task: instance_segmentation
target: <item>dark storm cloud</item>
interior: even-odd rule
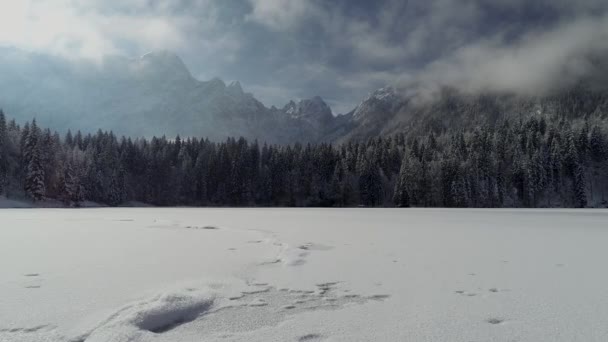
[[[282,76],[275,79],[286,85],[286,89],[297,89],[304,96],[313,95],[316,91],[327,96],[345,110],[372,89],[386,84],[417,85],[416,90],[427,94],[440,86],[457,86],[464,90],[545,91],[595,71],[593,59],[604,54],[608,43],[606,36],[608,28],[607,17],[608,2],[594,0],[573,2],[564,0],[530,1],[518,0],[460,0],[404,1],[391,0],[379,1],[324,1],[251,0],[252,12],[247,15],[246,20],[264,26],[271,32],[278,33],[275,42],[285,49],[279,56],[278,64]]]
[[[216,76],[229,80],[240,79],[246,88],[268,105],[282,105],[290,99],[323,95],[338,113],[348,111],[369,92],[386,84],[417,85],[417,89],[429,94],[440,85],[456,85],[465,90],[476,91],[481,89],[542,91],[569,80],[595,71],[594,59],[606,53],[608,28],[608,3],[603,0],[541,0],[537,1],[517,0],[335,0],[331,1],[309,0],[142,0],[120,1],[84,0],[48,0],[43,13],[51,13],[81,28],[82,34],[58,31],[56,35],[48,34],[49,43],[41,39],[34,48],[55,50],[64,54],[79,53],[88,57],[104,53],[141,54],[150,49],[169,48],[182,56],[196,77],[206,79]],[[0,34],[0,42],[19,43],[19,38]],[[39,1],[29,0],[31,7],[39,6]],[[35,27],[30,21],[26,27]]]

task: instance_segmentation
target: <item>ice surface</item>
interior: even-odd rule
[[[14,209],[0,210],[0,341],[104,342],[109,341],[564,341],[608,341],[608,273],[604,271],[608,253],[608,210],[549,210],[245,209],[125,209]]]

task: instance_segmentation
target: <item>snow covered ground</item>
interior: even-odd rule
[[[0,341],[69,341],[73,342],[128,341],[472,341],[608,341],[608,210],[589,210],[291,209],[121,209],[0,209]]]

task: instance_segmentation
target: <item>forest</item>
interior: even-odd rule
[[[52,199],[76,208],[87,201],[110,206],[146,204],[158,206],[231,206],[366,207],[606,207],[608,191],[608,138],[605,127],[584,120],[576,123],[557,116],[537,116],[514,120],[504,120],[493,126],[476,127],[466,130],[410,134],[406,132],[336,145],[327,143],[317,144],[270,145],[241,138],[229,138],[222,142],[212,142],[207,139],[154,137],[149,139],[118,137],[111,132],[99,131],[93,134],[67,132],[64,136],[38,126],[35,119],[20,126],[0,111],[0,195],[38,202]]]

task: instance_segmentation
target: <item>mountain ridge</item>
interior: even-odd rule
[[[5,75],[0,81],[0,106],[19,120],[24,121],[36,117],[41,123],[56,129],[98,129],[111,130],[119,134],[138,136],[164,135],[205,136],[213,140],[220,140],[233,136],[240,136],[267,141],[271,143],[288,143],[296,140],[315,142],[322,138],[324,132],[318,132],[320,125],[315,118],[316,113],[299,112],[300,117],[288,115],[280,110],[268,108],[249,93],[245,92],[238,80],[228,84],[216,77],[208,81],[200,81],[193,77],[181,59],[176,55],[167,51],[152,52],[135,59],[116,57],[105,58],[100,65],[72,65],[58,58],[9,50],[0,57],[0,70]],[[324,116],[323,120],[332,121],[333,117]]]
[[[283,108],[267,107],[252,94],[245,91],[239,81],[225,82],[217,77],[207,81],[197,80],[190,72],[180,57],[170,51],[162,50],[148,53],[138,58],[107,57],[98,65],[72,64],[59,58],[8,49],[1,49],[0,71],[4,76],[0,81],[0,107],[20,121],[26,121],[36,117],[40,123],[55,129],[92,130],[102,129],[129,136],[190,136],[205,137],[217,141],[240,136],[270,143],[284,144],[293,143],[344,142],[403,132],[415,134],[464,128],[473,125],[490,125],[515,116],[556,115],[572,120],[589,116],[604,120],[608,111],[608,92],[582,83],[550,95],[521,95],[504,92],[469,94],[456,88],[444,87],[430,99],[421,100],[414,90],[388,86],[373,91],[350,112],[342,115],[334,115],[330,107],[320,96],[288,102]]]

